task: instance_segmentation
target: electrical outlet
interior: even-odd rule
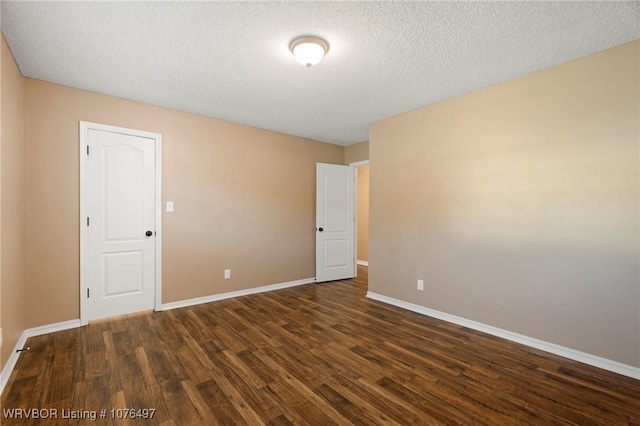
[[[231,275],[231,270],[229,269],[225,269],[224,272],[224,279],[230,279]]]
[[[417,289],[421,291],[425,290],[424,289],[424,281],[422,279],[418,279],[417,282]]]

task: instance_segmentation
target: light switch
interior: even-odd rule
[[[167,201],[166,204],[166,212],[173,212],[174,210],[174,202],[170,201]]]

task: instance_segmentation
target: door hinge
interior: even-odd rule
[[[89,226],[90,221],[89,218],[90,217],[87,217],[86,224],[86,226]]]
[[[86,150],[87,155],[89,155],[89,149],[90,151],[89,146],[90,145],[87,145]]]
[[[87,298],[91,297],[89,296],[90,294],[90,290],[91,289],[87,288]]]

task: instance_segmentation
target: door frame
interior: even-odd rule
[[[155,255],[154,311],[161,311],[162,299],[162,193],[161,189],[162,175],[162,134],[84,121],[80,121],[79,126],[80,206],[80,218],[79,222],[80,234],[80,321],[81,325],[88,325],[88,304],[86,295],[89,287],[88,278],[88,267],[89,251],[87,223],[88,211],[88,173],[87,158],[88,130],[98,130],[146,138],[154,140],[155,146],[155,228],[156,235],[154,239]]]
[[[355,275],[357,278],[357,268],[358,262],[357,258],[358,248],[358,171],[357,169],[361,167],[370,165],[370,160],[365,160],[349,163],[349,165],[355,168],[355,182],[354,186],[355,200],[355,214],[354,237],[354,258],[355,266],[354,264]]]

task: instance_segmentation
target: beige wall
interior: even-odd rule
[[[79,255],[78,122],[82,120],[161,133],[163,137],[163,201],[175,202],[175,213],[163,213],[163,303],[306,278],[315,277],[315,162],[341,164],[344,159],[344,147],[314,141],[161,108],[25,78],[26,255],[29,296],[28,327],[79,318]],[[223,280],[224,268],[232,268],[232,279]]]
[[[358,186],[357,191],[358,197],[357,204],[357,210],[358,214],[357,221],[357,260],[364,261],[368,261],[369,215],[369,165],[357,167],[358,179]]]
[[[0,34],[0,373],[4,365],[3,347],[2,336],[2,272],[2,246],[1,242],[2,236],[2,215],[1,211],[2,201],[1,203],[2,191],[1,187],[2,183],[2,145],[3,147],[2,138],[2,93],[3,95],[2,86],[2,65],[3,61],[2,59],[5,53],[4,46],[6,42],[3,35]],[[1,21],[1,5],[0,7],[0,23]]]
[[[345,147],[345,159],[344,164],[349,165],[350,163],[362,161],[369,160],[369,141],[357,143]]]
[[[23,330],[26,323],[26,296],[24,274],[24,206],[23,167],[23,79],[16,65],[5,41],[2,36],[1,49],[2,60],[1,67],[1,106],[0,161],[0,278],[1,323],[3,334],[3,341],[0,367],[4,366]]]
[[[639,42],[634,42],[531,74],[527,76],[377,122],[371,127],[370,158],[376,169],[371,179],[370,210],[370,291],[554,343],[636,367],[640,366],[639,221]],[[425,291],[416,291],[417,278],[425,279]]]

